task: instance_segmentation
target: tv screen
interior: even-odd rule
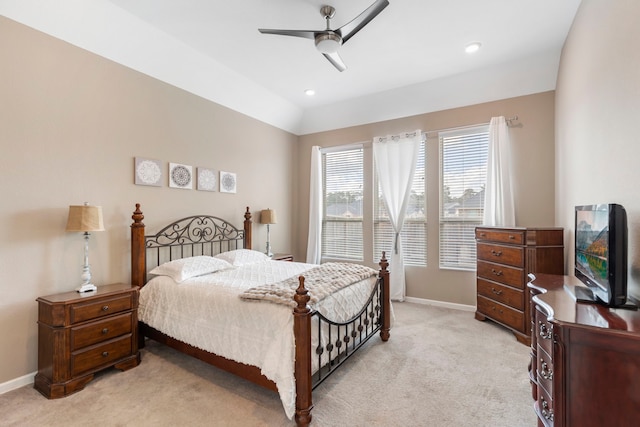
[[[596,205],[575,206],[575,274],[592,292],[595,298],[610,306],[620,306],[625,304],[626,300],[627,276],[627,230],[626,213],[623,207],[617,204],[602,204]]]

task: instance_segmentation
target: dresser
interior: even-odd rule
[[[528,285],[531,291],[532,319],[531,363],[529,369],[535,411],[539,420],[538,425],[549,427],[634,426],[639,424],[640,416],[640,311],[635,310],[609,308],[600,304],[577,303],[573,297],[575,287],[583,286],[579,280],[572,276],[537,274]]]
[[[97,291],[84,293],[68,292],[38,298],[38,370],[34,382],[34,387],[48,398],[60,398],[83,389],[86,384],[92,380],[95,372],[110,367],[126,370],[138,365],[140,361],[138,349],[137,326],[138,288],[119,283],[97,287]]]
[[[482,321],[489,319],[510,329],[518,341],[526,345],[530,345],[530,299],[526,287],[528,273],[541,273],[564,274],[563,228],[520,228],[477,227],[475,231],[477,246],[477,307],[475,318]]]

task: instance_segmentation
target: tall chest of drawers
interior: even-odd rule
[[[137,324],[138,288],[123,284],[112,284],[98,287],[98,291],[87,293],[69,292],[38,298],[38,372],[35,377],[34,387],[48,398],[60,398],[80,390],[94,377],[94,373],[112,366],[124,370],[137,366],[140,362],[137,334]]]
[[[510,329],[519,342],[530,346],[530,298],[526,289],[527,275],[531,273],[563,274],[564,266],[563,228],[520,228],[477,227],[475,231],[477,246],[477,309],[474,317],[479,320],[490,319]]]

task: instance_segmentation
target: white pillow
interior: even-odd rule
[[[233,268],[231,264],[224,260],[209,256],[194,256],[196,257],[185,258],[174,260],[160,265],[151,270],[149,274],[168,276],[172,278],[178,283],[193,277],[226,269]]]
[[[219,254],[214,257],[219,259],[224,260],[237,267],[240,266],[248,265],[267,261],[272,259],[265,254],[254,250],[242,249],[238,249]]]

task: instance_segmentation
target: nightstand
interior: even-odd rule
[[[293,262],[294,260],[294,258],[292,254],[280,253],[276,254],[274,254],[272,258],[274,260],[282,261],[286,261]]]
[[[81,390],[93,379],[94,373],[110,367],[114,367],[123,371],[137,366],[141,360],[138,349],[137,326],[138,288],[121,283],[98,286],[97,291],[84,293],[73,291],[38,298],[38,372],[35,377],[34,387],[48,398],[60,398]]]

